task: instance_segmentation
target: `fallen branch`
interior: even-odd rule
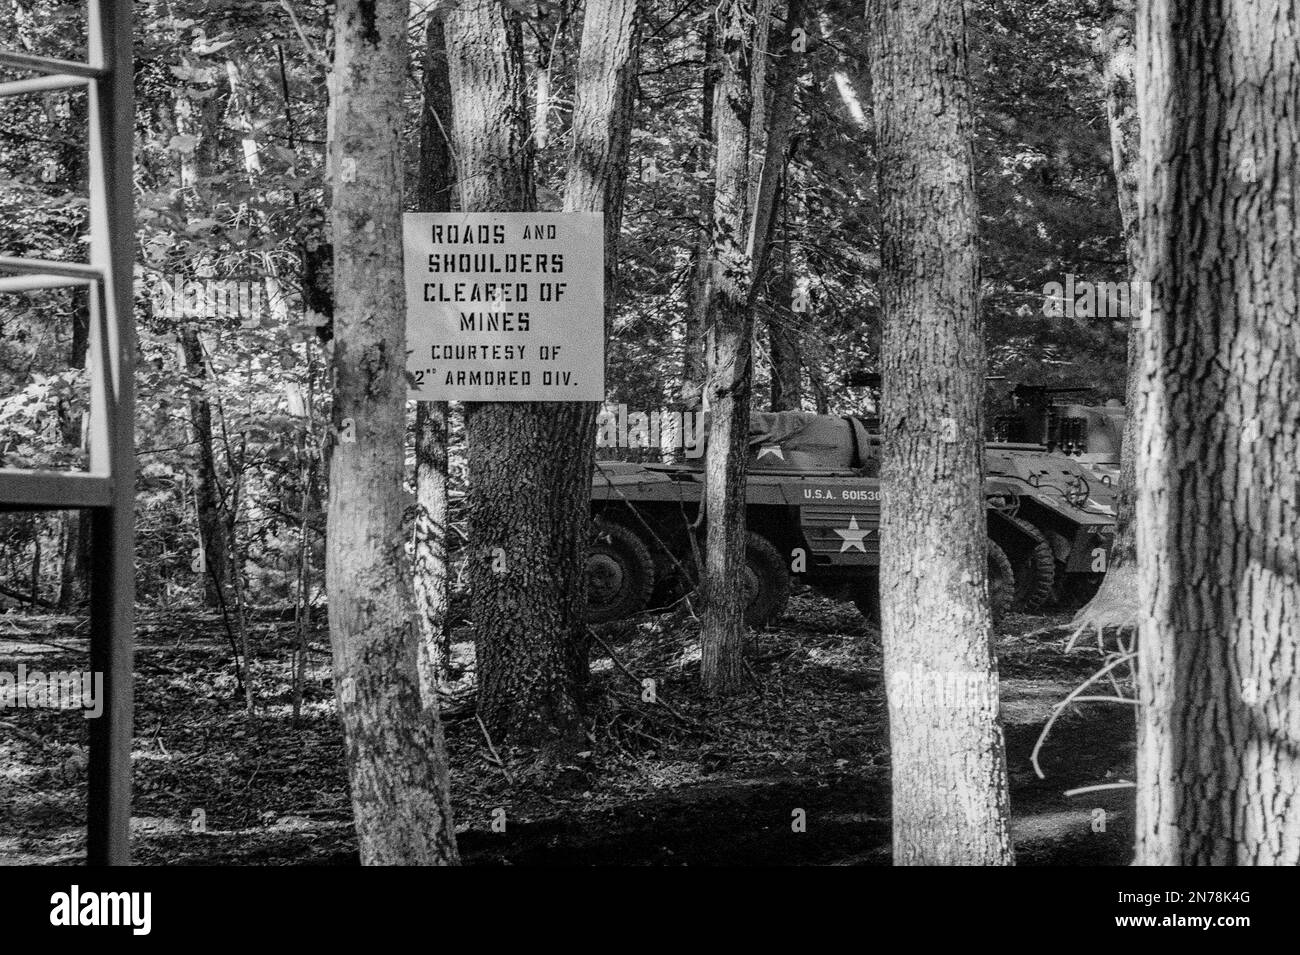
[[[486,726],[480,716],[476,712],[475,716],[490,753],[490,762],[493,762],[502,772],[508,783],[512,785],[514,781],[512,776],[495,747]]]
[[[1063,700],[1054,706],[1053,711],[1040,734],[1031,754],[1031,763],[1039,779],[1046,778],[1038,762],[1038,755],[1049,734],[1054,723],[1067,706],[1076,702],[1119,702],[1137,705],[1137,700],[1119,696],[1081,696],[1084,690],[1116,667],[1133,659],[1134,653],[1126,653],[1118,655],[1078,686]]]
[[[590,627],[588,627],[589,634],[599,643],[616,667],[634,683],[635,683],[639,690],[643,688],[643,680],[635,675],[626,667],[606,641]],[[700,726],[699,722],[684,715],[656,693],[655,702],[678,719],[690,726]]]
[[[0,585],[0,595],[6,596],[19,601],[46,608],[51,610],[58,611],[62,609],[56,604],[33,594],[16,591],[4,586]]]

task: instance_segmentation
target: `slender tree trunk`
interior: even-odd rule
[[[712,213],[714,205],[715,183],[712,175],[702,178],[699,188],[700,227],[693,256],[693,273],[683,340],[683,364],[680,397],[686,409],[698,408],[701,403],[706,372],[705,363],[705,315],[708,304],[711,275]],[[702,41],[703,66],[700,135],[696,150],[697,168],[702,171],[711,168],[715,162],[714,110],[716,89],[720,68],[717,40],[717,28],[714,12],[707,12],[705,18]]]
[[[1143,268],[1151,287],[1150,313],[1143,326],[1137,525],[1139,590],[1149,611],[1139,629],[1137,863],[1151,865],[1300,864],[1300,638],[1300,335],[1300,221],[1294,201],[1300,187],[1300,8],[1296,1],[1143,0],[1138,11],[1138,86],[1142,139]]]
[[[60,579],[58,602],[61,609],[68,610],[76,599],[86,592],[85,577],[89,554],[89,536],[92,516],[86,510],[64,511],[62,518],[63,531],[60,552]],[[68,363],[70,369],[86,369],[90,327],[89,294],[86,288],[73,288],[69,292],[72,305],[72,324]],[[59,151],[62,176],[77,191],[86,187],[86,154],[82,145],[73,138],[62,140]],[[85,446],[87,416],[71,403],[61,403],[60,412],[61,432],[66,446],[76,448]],[[70,128],[81,128],[87,120],[87,107],[83,97],[71,96],[68,103]],[[20,47],[31,50],[29,39],[20,35]]]
[[[983,482],[983,409],[984,343],[978,303],[979,271],[965,16],[961,0],[870,0],[868,14],[882,209],[883,418],[881,597],[886,682],[890,716],[895,864],[1009,864],[1012,860],[1004,744],[998,721],[997,663],[991,646]]]
[[[736,693],[742,681],[744,626],[742,588],[735,586],[745,567],[747,534],[744,505],[752,379],[753,316],[756,294],[762,282],[781,172],[785,165],[794,115],[794,90],[803,51],[782,42],[771,109],[758,107],[766,96],[768,29],[771,17],[769,0],[734,0],[720,8],[720,74],[714,102],[714,136],[717,147],[705,319],[706,394],[711,415],[705,462],[706,550],[703,579],[702,676],[707,693]],[[802,2],[795,0],[791,17],[802,19]],[[756,51],[764,63],[754,62]]]
[[[797,332],[792,326],[794,313],[793,308],[794,281],[789,266],[788,245],[782,252],[782,267],[770,282],[772,315],[768,320],[768,345],[772,361],[770,406],[772,411],[796,411],[802,408],[801,376],[801,362]]]
[[[763,155],[755,179],[758,184],[750,233],[750,257],[758,277],[766,275],[783,182],[788,175],[794,122],[798,112],[796,105],[798,80],[803,66],[806,40],[803,33],[805,15],[804,0],[787,0],[784,27],[776,32],[770,55],[775,61],[773,92],[763,142]],[[797,337],[790,326],[793,285],[789,259],[789,239],[787,231],[782,268],[771,285],[756,277],[753,292],[765,284],[774,289],[772,309],[782,313],[779,319],[768,319],[768,337],[772,368],[772,410],[797,410],[800,405]],[[758,123],[751,121],[751,129],[756,129]]]
[[[775,223],[778,196],[788,162],[792,130],[797,112],[795,103],[797,82],[804,59],[802,45],[794,42],[794,30],[802,28],[804,13],[803,0],[788,0],[785,29],[778,34],[774,47],[770,50],[765,36],[761,52],[765,62],[769,59],[775,60],[774,80],[770,109],[757,110],[759,102],[765,100],[767,68],[754,70],[753,100],[756,107],[750,125],[752,163],[750,180],[754,185],[753,211],[748,232],[748,253],[755,275],[751,290],[751,298],[760,288]],[[770,1],[769,8],[766,20],[770,21]]]
[[[1136,0],[1113,0],[1114,15],[1106,22],[1098,39],[1097,50],[1101,63],[1119,211],[1130,279],[1139,280],[1142,274],[1138,190],[1140,174],[1140,135],[1135,81],[1134,10]],[[1135,313],[1127,316],[1125,420],[1121,446],[1115,535],[1106,576],[1098,592],[1076,616],[1076,622],[1103,628],[1110,626],[1136,627],[1138,613],[1135,526],[1136,497],[1135,464],[1142,351],[1139,299],[1130,298]]]
[[[1136,280],[1141,274],[1138,186],[1140,171],[1140,135],[1135,84],[1134,12],[1135,0],[1116,0],[1117,14],[1105,27],[1102,36],[1106,103],[1118,200],[1130,277]],[[1114,579],[1124,579],[1131,591],[1136,561],[1134,517],[1135,511],[1135,441],[1137,432],[1138,386],[1142,348],[1140,314],[1128,316],[1125,428],[1122,439],[1116,530],[1109,571],[1121,570]]]
[[[179,330],[180,344],[192,390],[189,402],[193,447],[190,455],[190,469],[195,481],[195,504],[203,554],[202,570],[204,595],[209,607],[219,608],[224,604],[224,586],[227,579],[227,537],[213,444],[213,426],[211,404],[203,390],[208,379],[207,364],[197,330],[192,324],[183,324]]]
[[[426,702],[435,699],[434,690],[450,679],[450,634],[447,562],[447,537],[450,520],[447,479],[448,403],[419,401],[416,406],[415,446],[417,499],[413,563],[417,618],[420,631],[419,656],[422,694]],[[452,155],[448,139],[452,129],[452,103],[444,26],[440,17],[431,15],[426,28],[423,70],[423,104],[420,123],[419,177],[416,188],[416,210],[428,212],[450,211],[453,184]]]
[[[585,554],[589,520],[591,468],[594,451],[594,414],[589,403],[510,402],[465,404],[469,465],[470,577],[475,628],[479,714],[495,739],[563,752],[582,744],[582,698],[588,674],[588,643],[585,620]],[[536,209],[520,16],[498,0],[465,0],[448,13],[446,23],[461,206],[465,212],[530,211]]]
[[[752,265],[747,248],[750,231],[749,148],[752,101],[749,27],[754,19],[753,0],[727,0],[719,14],[721,72],[715,103],[714,127],[717,146],[708,303],[705,322],[707,379],[706,388],[710,417],[705,463],[706,552],[704,556],[701,673],[706,693],[729,694],[737,692],[743,681],[744,595],[740,585],[746,563],[746,528],[744,499],[752,373]]]
[[[197,326],[183,323],[178,330],[178,338],[187,376],[190,380],[190,418],[193,446],[189,454],[190,470],[195,482],[196,516],[204,558],[202,574],[205,604],[212,608],[224,608],[228,548],[222,512],[222,499],[213,446],[213,426],[211,402],[205,390],[208,379],[208,363],[204,355]],[[188,193],[198,187],[201,151],[209,147],[209,122],[216,119],[210,110],[203,110],[185,95],[178,94],[175,100],[175,123],[177,133],[192,135],[196,141],[194,148],[180,153],[181,211],[188,220],[191,202]]]
[[[343,726],[354,816],[363,864],[452,864],[457,856],[448,792],[447,759],[436,707],[422,708],[417,670],[413,596],[401,532],[405,421],[405,315],[402,271],[403,89],[407,66],[407,4],[401,0],[338,0],[335,18],[335,117],[331,161],[336,283],[333,424],[339,439],[331,454],[326,572],[336,700]]]

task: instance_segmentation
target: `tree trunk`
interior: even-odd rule
[[[334,427],[339,439],[330,458],[327,581],[336,699],[343,726],[355,824],[363,864],[450,864],[458,861],[448,793],[446,754],[436,707],[422,708],[417,670],[410,573],[401,539],[406,390],[402,247],[403,89],[407,66],[406,3],[401,0],[338,0],[335,19],[335,133],[331,156],[336,289],[334,324]]]
[[[1135,0],[1113,0],[1114,15],[1104,26],[1096,44],[1102,72],[1119,211],[1130,280],[1141,279],[1138,185],[1140,174],[1140,136],[1135,82],[1134,13]],[[1105,578],[1096,595],[1076,614],[1075,623],[1098,627],[1137,627],[1139,608],[1136,584],[1135,512],[1136,508],[1135,463],[1142,348],[1140,315],[1127,315],[1125,418],[1121,447],[1115,534]],[[1141,300],[1130,298],[1136,310]]]
[[[604,261],[606,332],[608,337],[617,302],[617,252],[621,226],[627,162],[632,127],[636,71],[638,60],[640,27],[637,0],[590,0],[585,9],[577,73],[576,99],[571,132],[573,146],[566,178],[565,210],[604,213]]]
[[[870,0],[868,14],[882,210],[883,418],[881,598],[886,684],[890,715],[895,864],[1009,864],[1012,860],[1004,744],[998,721],[997,663],[991,646],[983,485],[983,409],[984,343],[978,303],[979,273],[964,5],[948,0]]]
[[[711,272],[712,214],[714,204],[715,184],[712,176],[702,178],[699,189],[700,226],[693,255],[693,273],[683,339],[682,381],[679,394],[684,407],[689,409],[700,408],[705,378],[705,314],[708,304]],[[714,102],[720,67],[715,16],[711,13],[706,15],[702,45],[703,64],[700,137],[696,149],[697,168],[702,171],[711,168],[715,161]]]
[[[450,679],[450,633],[447,561],[447,537],[450,519],[447,480],[448,403],[419,401],[416,406],[415,447],[417,499],[413,565],[417,618],[420,632],[419,653],[421,688],[426,703],[436,699],[436,689]],[[452,128],[452,105],[444,26],[439,16],[430,15],[426,29],[423,71],[423,104],[420,123],[419,177],[416,187],[416,209],[425,212],[449,212],[453,182],[452,157],[448,139]]]
[[[721,73],[715,103],[714,125],[717,150],[710,256],[711,274],[705,323],[707,380],[706,387],[710,419],[705,465],[706,550],[702,578],[703,612],[701,619],[702,679],[707,694],[730,694],[739,690],[743,679],[744,594],[737,582],[743,578],[746,555],[746,528],[744,499],[752,373],[752,266],[747,247],[751,224],[749,213],[749,145],[752,102],[749,25],[754,21],[754,0],[728,0],[720,10],[720,44]]]
[[[60,578],[58,606],[65,611],[71,609],[74,602],[87,592],[86,569],[89,560],[91,516],[87,511],[80,509],[62,512],[63,532],[60,553]],[[69,291],[72,307],[72,323],[68,365],[72,369],[88,369],[87,360],[90,327],[89,294],[86,288],[74,288]],[[85,149],[74,138],[61,140],[59,151],[62,176],[76,190],[84,189],[87,177]],[[66,447],[85,447],[87,415],[70,403],[60,403],[61,432]],[[80,128],[87,120],[87,107],[83,97],[71,96],[68,101],[71,128]],[[30,41],[20,35],[20,46],[30,50]],[[19,20],[24,25],[29,21]]]
[[[184,324],[178,331],[186,372],[190,379],[191,396],[189,400],[193,450],[188,456],[191,460],[190,469],[195,481],[195,506],[203,558],[201,569],[205,599],[208,607],[223,608],[225,598],[224,588],[227,577],[227,537],[213,445],[213,428],[211,404],[203,390],[208,377],[207,364],[197,330],[192,324]]]
[[[1300,681],[1300,495],[1296,464],[1300,457],[1300,222],[1294,202],[1300,187],[1300,57],[1300,8],[1295,0],[1148,2],[1139,6],[1137,50],[1142,152],[1143,268],[1151,289],[1149,317],[1144,320],[1138,472],[1137,538],[1139,590],[1149,611],[1139,628],[1137,860],[1138,865],[1300,864]]]
[[[202,565],[203,591],[206,605],[212,608],[224,609],[228,549],[222,512],[222,499],[213,448],[212,408],[205,387],[208,377],[208,363],[204,354],[197,326],[183,323],[178,330],[178,338],[190,389],[189,403],[193,448],[188,455],[191,461],[189,470],[195,481],[196,518],[204,560]],[[196,187],[200,175],[199,164],[200,150],[208,147],[210,137],[207,123],[217,120],[211,109],[199,109],[200,115],[195,117],[196,107],[189,97],[179,93],[175,99],[175,123],[177,133],[192,135],[197,140],[194,149],[180,152],[180,211],[188,220],[190,212],[187,193]]]
[[[776,33],[772,53],[776,64],[771,106],[768,112],[770,128],[764,132],[763,157],[757,176],[758,187],[750,233],[750,256],[758,276],[766,274],[783,182],[788,177],[794,119],[798,112],[796,105],[797,84],[804,60],[805,41],[799,33],[804,27],[804,0],[787,0],[784,28]],[[771,364],[772,411],[797,410],[800,406],[800,370],[796,334],[791,326],[793,285],[790,269],[788,223],[782,270],[777,276],[771,311],[782,313],[767,322]],[[754,292],[763,283],[756,278]]]
[[[768,344],[772,362],[770,407],[772,411],[799,411],[802,406],[801,379],[801,362],[797,332],[793,327],[793,307],[794,282],[789,266],[788,243],[782,254],[782,269],[774,278],[770,286],[772,313],[768,320]]]
[[[1141,242],[1139,229],[1138,196],[1140,133],[1134,77],[1134,0],[1117,0],[1118,13],[1106,26],[1102,34],[1106,102],[1117,194],[1130,277],[1136,279],[1141,273]],[[1122,572],[1115,577],[1132,580],[1136,558],[1134,527],[1135,495],[1134,441],[1137,433],[1138,381],[1142,350],[1140,315],[1129,315],[1128,320],[1126,394],[1126,415],[1121,447],[1121,471],[1119,480],[1116,529],[1109,570]]]
[[[514,402],[465,404],[469,481],[471,611],[475,624],[479,714],[495,739],[562,752],[579,747],[583,741],[582,700],[588,673],[588,643],[585,620],[585,554],[589,520],[591,468],[594,455],[594,414],[589,403]],[[446,26],[461,207],[465,212],[531,211],[536,208],[520,20],[520,15],[496,0],[466,0],[447,14]]]
[[[775,58],[774,85],[770,107],[760,113],[756,106],[765,98],[766,69],[754,71],[753,100],[756,114],[750,121],[751,152],[756,156],[751,167],[750,181],[756,184],[748,236],[748,253],[754,273],[751,298],[759,289],[775,224],[777,202],[781,183],[787,167],[796,106],[796,86],[804,59],[802,45],[795,46],[792,33],[803,26],[804,14],[803,0],[788,0],[785,29],[780,33],[774,51],[768,52],[766,38],[761,52],[765,60]]]

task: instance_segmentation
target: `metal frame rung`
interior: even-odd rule
[[[80,62],[40,56],[9,50],[0,50],[0,66],[33,70],[42,74],[69,74],[90,79],[99,79],[108,76],[108,71],[103,68]]]
[[[84,88],[91,80],[87,77],[64,73],[47,75],[0,83],[0,97],[16,96],[27,93],[65,89]]]
[[[112,504],[113,480],[105,475],[83,472],[4,468],[0,470],[0,509],[62,509],[107,507]]]
[[[87,264],[52,260],[46,260],[6,256],[0,256],[0,269],[26,274],[46,274],[101,282],[105,273],[101,267]]]
[[[0,277],[0,293],[25,292],[39,290],[72,287],[82,287],[92,284],[92,279],[46,274],[35,274],[31,275]]]

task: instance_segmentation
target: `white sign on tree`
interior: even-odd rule
[[[600,401],[604,399],[604,326],[603,215],[591,213],[416,213],[404,215],[405,280],[407,296],[407,369],[411,377],[409,398],[420,400],[503,401]]]

